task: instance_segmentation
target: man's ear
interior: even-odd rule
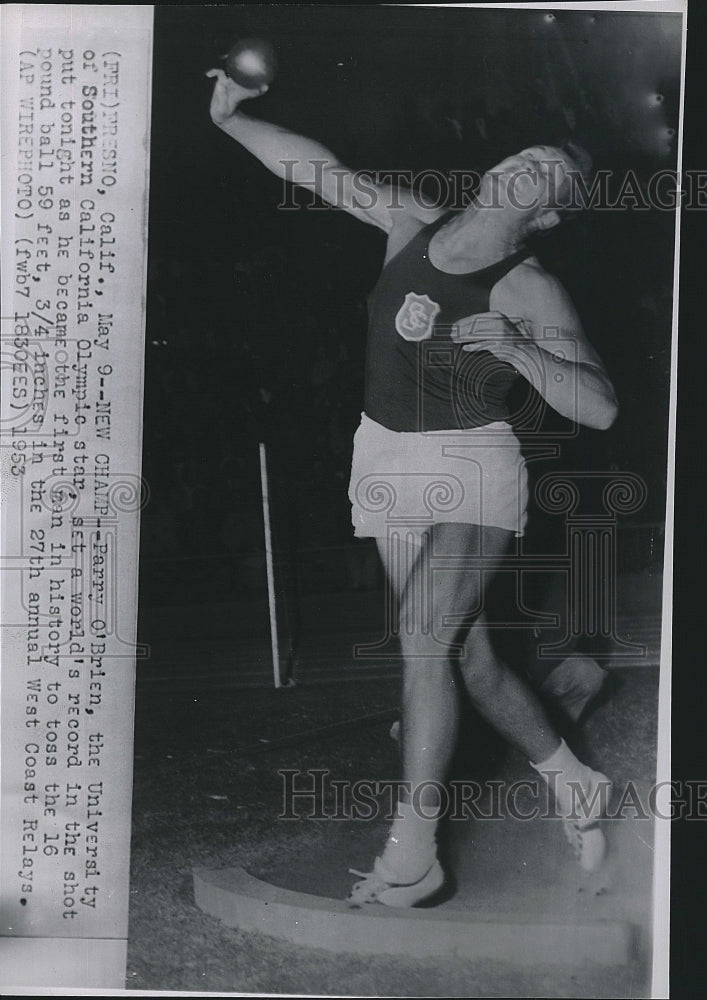
[[[533,219],[530,225],[531,232],[544,231],[550,230],[559,224],[562,220],[560,213],[556,210],[552,209],[544,212]]]

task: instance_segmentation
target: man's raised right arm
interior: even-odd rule
[[[268,88],[264,84],[259,90],[247,90],[230,79],[222,70],[215,69],[206,74],[216,80],[210,108],[212,121],[223,131],[252,153],[276,176],[314,191],[323,200],[388,233],[393,228],[394,214],[406,211],[410,199],[394,189],[374,182],[368,175],[356,172],[344,166],[331,151],[316,141],[299,135],[281,127],[244,114],[238,109],[242,101],[262,95]]]

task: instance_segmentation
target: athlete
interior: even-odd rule
[[[421,202],[411,191],[367,183],[364,197],[359,177],[319,143],[242,113],[240,103],[267,90],[245,90],[218,70],[210,70],[215,83],[211,104],[212,121],[282,179],[313,189],[320,198],[386,233],[385,266],[370,297],[364,411],[356,434],[349,494],[356,537],[375,537],[395,598],[404,665],[401,740],[403,786],[387,841],[371,872],[361,873],[348,898],[352,906],[373,903],[405,907],[433,898],[445,881],[435,845],[441,793],[458,735],[461,684],[477,709],[531,764],[549,785],[568,838],[584,869],[595,870],[602,862],[606,844],[600,822],[610,784],[606,777],[579,761],[555,730],[531,687],[499,659],[492,646],[484,602],[503,559],[525,528],[527,480],[519,442],[509,422],[509,392],[523,378],[561,415],[594,429],[608,429],[618,413],[615,393],[601,361],[586,338],[575,310],[562,285],[543,269],[526,245],[530,236],[558,225],[567,213],[572,171],[580,171],[581,151],[537,145],[505,159],[482,178],[477,195],[467,208],[453,212]]]

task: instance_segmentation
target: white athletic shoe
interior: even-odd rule
[[[374,903],[380,903],[386,906],[397,908],[412,907],[430,898],[441,889],[445,881],[444,874],[440,863],[436,859],[422,877],[413,883],[403,884],[391,880],[390,874],[386,872],[380,858],[376,858],[373,872],[365,873],[350,868],[350,873],[361,877],[362,881],[355,883],[347,900],[351,909]]]
[[[582,827],[576,822],[563,818],[563,829],[572,849],[583,870],[589,872],[595,872],[602,866],[606,853],[606,839],[598,821],[588,826]]]
[[[600,772],[593,771],[587,794],[587,802],[592,801],[598,789],[602,790],[604,794],[599,796],[593,803],[592,809],[589,815],[563,816],[563,828],[566,837],[583,870],[589,872],[595,872],[600,868],[605,858],[607,847],[605,835],[600,822],[605,818],[612,787],[608,778]]]

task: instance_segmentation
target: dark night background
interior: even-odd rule
[[[156,7],[154,56],[144,463],[152,497],[143,517],[142,556],[231,555],[262,549],[257,441],[268,441],[276,517],[276,543],[310,549],[351,543],[347,491],[352,436],[361,413],[366,295],[373,285],[384,254],[384,234],[333,209],[312,210],[309,192],[296,194],[301,210],[281,210],[282,184],[209,121],[211,83],[204,75],[237,37],[262,36],[274,42],[280,69],[268,95],[243,105],[246,112],[322,141],[351,167],[379,170],[484,170],[509,153],[535,142],[573,138],[590,148],[598,168],[633,169],[644,185],[654,171],[675,167],[680,32],[678,15],[558,13],[521,11],[258,5],[247,7]],[[567,287],[616,385],[623,410],[610,432],[586,432],[562,447],[566,467],[629,470],[648,482],[648,499],[637,520],[656,524],[664,519],[674,215],[670,212],[632,210],[590,213],[539,243],[535,251]],[[550,413],[545,427],[562,426]]]

